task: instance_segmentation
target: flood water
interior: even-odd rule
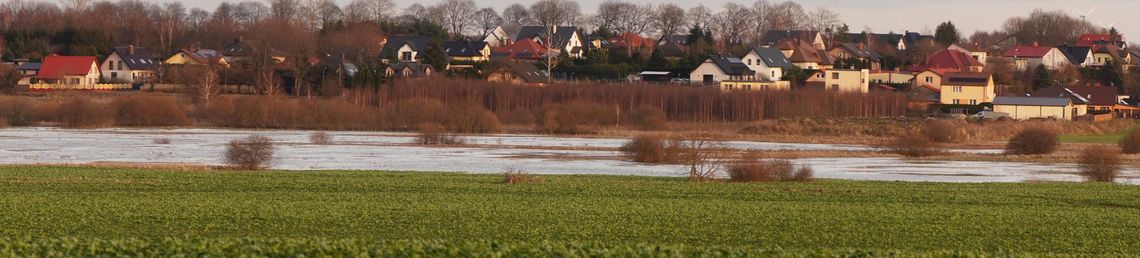
[[[0,130],[0,164],[170,163],[175,164],[220,165],[226,142],[253,134],[261,134],[273,139],[277,147],[277,160],[272,168],[286,170],[382,170],[481,173],[501,173],[510,167],[538,174],[628,175],[641,176],[684,176],[684,167],[671,165],[649,165],[623,161],[614,149],[625,143],[627,139],[603,139],[525,135],[495,135],[465,136],[469,147],[430,147],[413,145],[414,135],[405,133],[329,132],[334,142],[328,145],[309,144],[309,131],[260,131],[217,129],[106,129],[82,130],[47,128],[12,128]],[[794,160],[799,164],[810,165],[819,178],[890,181],[977,182],[1078,181],[1076,165],[999,162],[934,161],[913,161],[894,158],[813,158]],[[729,147],[743,149],[774,150],[807,150],[874,151],[874,147],[853,145],[804,144],[733,141],[725,143]],[[1140,184],[1139,173],[1130,167],[1126,172],[1125,183]],[[999,150],[956,150],[966,152],[995,153]],[[155,139],[170,139],[170,144],[156,144]]]

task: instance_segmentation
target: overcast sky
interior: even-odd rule
[[[1063,10],[1072,13],[1076,10],[1087,11],[1096,7],[1096,11],[1088,18],[1093,24],[1102,23],[1106,25],[1113,24],[1131,40],[1136,41],[1131,37],[1140,37],[1140,17],[1136,16],[1140,6],[1140,0],[797,0],[808,10],[824,6],[841,13],[843,21],[847,23],[853,31],[860,31],[868,27],[876,32],[931,31],[942,21],[952,20],[967,37],[975,30],[992,30],[999,29],[1007,18],[1013,16],[1025,16],[1034,9]],[[736,2],[750,6],[755,0],[625,0],[629,2],[644,3],[663,3],[672,2],[687,8],[701,4],[716,9],[728,2]],[[513,3],[521,3],[528,6],[535,0],[475,0],[480,6],[490,6],[500,10]],[[183,2],[189,6],[212,10],[223,0],[188,0]],[[605,0],[578,0],[585,13],[593,13],[599,3]],[[414,2],[429,5],[443,0],[395,0],[401,9]],[[335,0],[342,5],[351,0]],[[161,0],[155,2],[171,2],[168,0]],[[778,2],[781,0],[769,0],[769,2]]]

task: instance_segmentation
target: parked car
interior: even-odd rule
[[[981,111],[973,116],[974,119],[981,120],[994,120],[1009,119],[1010,117],[1009,113],[990,111]]]

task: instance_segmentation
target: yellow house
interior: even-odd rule
[[[944,74],[940,85],[941,95],[941,104],[952,105],[976,105],[992,102],[996,96],[994,83],[991,74],[987,73],[955,73],[954,72]]]
[[[858,70],[838,69],[824,70],[824,85],[827,90],[847,92],[869,93],[869,83],[870,81],[869,70],[865,69]]]
[[[227,68],[229,65],[225,58],[217,50],[201,49],[194,49],[184,48],[174,54],[163,61],[163,64],[172,65],[205,65],[213,63]]]
[[[1011,118],[1019,120],[1041,118],[1048,118],[1066,120],[1072,120],[1076,117],[1084,116],[1087,112],[1087,108],[1085,104],[1076,103],[1070,98],[1052,98],[1030,97],[998,97],[993,101],[994,107],[994,111],[1008,114]]]
[[[935,88],[941,88],[942,80],[942,73],[932,70],[928,70],[915,74],[913,78],[913,87],[915,88],[925,86],[929,86]]]
[[[779,90],[791,90],[791,85],[789,81],[722,81],[720,84],[720,91],[756,91]]]

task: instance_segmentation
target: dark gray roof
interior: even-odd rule
[[[426,77],[430,75],[427,72],[429,69],[434,70],[432,66],[428,64],[419,63],[403,62],[405,63],[399,63],[389,67],[398,73],[406,68],[411,69],[414,73],[409,77]]]
[[[563,48],[567,45],[574,34],[578,31],[578,27],[557,27],[551,43],[546,45],[553,46],[556,48]],[[515,39],[515,41],[538,38],[544,42],[548,40],[546,33],[548,29],[542,26],[523,26]]]
[[[714,55],[709,57],[719,68],[727,74],[732,75],[748,75],[756,73],[753,71],[738,58],[729,56],[724,56]]]
[[[393,53],[406,44],[410,46],[413,50],[418,51],[424,51],[431,40],[429,37],[423,36],[392,36],[388,38],[388,39],[381,52],[382,53]]]
[[[1062,106],[1060,107],[1068,106],[1071,102],[1071,98],[1057,98],[1035,97],[996,97],[992,104],[999,105],[1007,105],[1030,106]]]
[[[497,71],[511,72],[528,83],[543,83],[549,81],[549,76],[544,72],[535,67],[533,63],[508,61],[498,62],[494,64]]]
[[[763,45],[773,46],[786,39],[794,38],[798,38],[805,41],[810,42],[815,41],[815,36],[820,32],[816,31],[788,30],[771,30],[763,35]]]
[[[1091,47],[1065,46],[1059,46],[1058,48],[1068,59],[1072,64],[1078,65],[1084,63],[1089,56],[1091,52]]]
[[[851,42],[856,43],[879,44],[884,44],[891,45],[896,44],[903,39],[904,35],[892,33],[885,34],[865,33],[849,33],[848,36]]]
[[[773,48],[763,47],[765,48],[754,48],[753,51],[758,54],[768,67],[778,67],[788,69],[792,68],[793,65],[779,49]]]
[[[27,62],[22,64],[15,69],[20,70],[40,70],[42,65],[42,63],[37,63]]]
[[[861,49],[859,43],[842,43],[839,47],[843,48],[848,52],[852,53],[856,55],[856,57],[868,59],[875,61],[879,60],[882,56],[880,54],[868,47],[864,45]]]
[[[465,57],[482,56],[482,51],[487,46],[487,42],[467,40],[463,40],[445,41],[443,46],[447,55],[453,57]]]
[[[683,45],[687,45],[688,37],[691,35],[683,34],[676,34],[674,35],[668,35],[664,36],[659,40],[658,45],[672,44]]]
[[[117,47],[112,50],[116,54],[123,60],[130,70],[154,70],[159,66],[159,62],[154,59],[154,57],[147,48],[131,47]]]

